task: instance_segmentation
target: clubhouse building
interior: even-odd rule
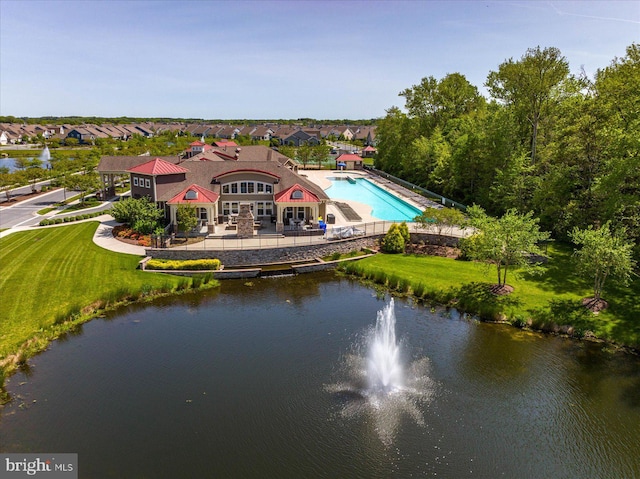
[[[176,213],[179,205],[188,204],[196,208],[201,230],[205,228],[209,235],[249,220],[256,230],[266,223],[275,224],[276,232],[283,233],[290,229],[308,227],[319,217],[325,216],[328,197],[320,187],[298,174],[296,162],[274,150],[265,146],[213,146],[186,159],[182,157],[103,156],[97,168],[103,181],[105,196],[114,196],[116,182],[124,175],[129,175],[132,198],[147,197],[164,210],[167,222],[176,228]],[[248,234],[243,226],[243,236]]]

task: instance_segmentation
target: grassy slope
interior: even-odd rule
[[[530,318],[535,310],[544,310],[548,318],[560,324],[573,324],[577,320],[573,308],[583,297],[592,296],[591,284],[587,281],[576,277],[571,264],[571,253],[569,249],[557,246],[549,249],[550,260],[540,276],[508,274],[507,283],[514,287],[514,291],[501,307],[508,317]],[[359,260],[359,265],[369,271],[382,271],[407,279],[414,285],[422,283],[429,292],[444,291],[474,282],[496,283],[495,267],[491,268],[479,264],[436,257],[404,255],[381,255]],[[605,285],[604,297],[609,303],[609,308],[598,315],[580,315],[580,328],[591,330],[598,336],[630,345],[640,346],[640,280],[636,279],[629,287],[617,287],[611,282]],[[551,310],[550,301],[555,301],[557,306]]]
[[[56,319],[89,305],[100,299],[113,299],[127,290],[133,291],[177,285],[179,278],[143,272],[135,269],[140,257],[110,252],[99,247],[91,241],[98,222],[88,222],[81,224],[16,233],[0,239],[0,358],[5,357],[42,328],[46,328],[54,324]]]

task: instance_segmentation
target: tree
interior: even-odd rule
[[[111,210],[111,214],[117,222],[129,224],[133,230],[143,234],[148,234],[155,230],[159,225],[159,221],[163,216],[163,212],[157,208],[155,204],[146,198],[137,199],[129,198],[122,201],[114,203]]]
[[[625,240],[624,230],[613,233],[610,229],[610,223],[608,222],[596,230],[591,226],[585,229],[574,228],[570,235],[573,242],[582,248],[575,250],[574,255],[579,273],[593,280],[594,302],[600,302],[605,282],[609,277],[617,279],[623,284],[627,285],[636,263],[632,258],[632,251],[633,245]]]
[[[32,192],[36,193],[36,185],[38,181],[42,179],[46,175],[46,171],[42,167],[42,161],[38,158],[30,158],[22,165],[27,167],[23,171],[24,176],[31,184],[31,188]]]
[[[442,208],[438,209],[434,208],[427,208],[422,214],[414,218],[414,222],[418,223],[422,228],[427,229],[435,228],[436,234],[441,235],[447,229],[451,230],[454,226],[462,226],[466,220],[464,214],[459,210],[452,208]]]
[[[326,144],[322,144],[312,147],[310,159],[311,162],[317,162],[319,170],[322,168],[322,164],[327,158],[331,150],[330,146]]]
[[[489,217],[482,208],[474,205],[467,210],[470,225],[478,231],[466,242],[466,253],[472,259],[495,265],[497,270],[498,286],[502,288],[506,283],[508,270],[512,267],[520,267],[531,270],[530,254],[540,254],[537,243],[548,238],[548,233],[539,231],[538,219],[533,217],[533,213],[520,214],[514,209],[508,210],[501,218]]]
[[[63,187],[63,192],[64,198],[66,201],[66,192],[68,184],[66,180],[75,170],[75,165],[74,161],[64,157],[62,158],[56,158],[51,160],[52,166],[52,170],[54,175],[58,180],[59,184]]]
[[[484,102],[476,87],[468,82],[464,75],[457,73],[447,74],[440,82],[432,76],[423,78],[420,83],[402,91],[399,95],[405,98],[405,105],[409,116],[418,120],[420,133],[429,137],[433,129],[438,126],[442,127],[450,120],[475,110]]]
[[[178,231],[182,232],[187,233],[197,227],[198,221],[197,211],[195,206],[188,204],[181,204],[177,206],[176,218]]]
[[[8,201],[10,201],[10,190],[20,183],[20,179],[17,173],[11,173],[2,171],[4,172],[0,172],[0,192],[4,192]]]
[[[99,189],[101,185],[99,177],[96,173],[92,172],[90,173],[69,175],[64,179],[63,186],[71,190],[79,191],[81,196],[81,201],[83,204],[87,193]]]
[[[525,54],[519,61],[515,61],[511,58],[500,65],[497,71],[490,72],[485,83],[491,96],[502,102],[515,110],[520,118],[529,124],[529,143],[531,150],[531,163],[535,165],[536,159],[539,128],[542,122],[547,116],[549,107],[556,96],[556,90],[569,75],[569,68],[568,63],[557,48],[546,48],[542,49],[538,46],[527,50]]]

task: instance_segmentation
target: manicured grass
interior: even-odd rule
[[[411,255],[389,255],[381,254],[345,265],[345,270],[402,291],[433,301],[453,305],[487,317],[504,316],[513,322],[530,323],[534,326],[557,325],[572,325],[580,332],[591,331],[596,336],[636,348],[640,347],[640,278],[627,287],[617,286],[612,283],[606,285],[603,297],[609,302],[609,308],[595,316],[580,306],[581,299],[592,295],[591,283],[574,275],[570,248],[557,245],[548,249],[549,262],[543,266],[541,275],[517,274],[509,273],[507,283],[515,288],[510,295],[497,297],[487,292],[486,285],[496,282],[495,267],[489,268],[481,264],[438,257]]]
[[[85,307],[98,303],[102,305],[111,304],[133,295],[150,294],[154,291],[168,292],[180,287],[184,279],[173,276],[142,272],[136,268],[141,257],[107,251],[94,244],[92,240],[98,222],[87,222],[80,224],[15,233],[0,239],[0,360],[15,352],[25,342],[64,321],[70,316],[81,314]]]

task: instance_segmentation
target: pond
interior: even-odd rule
[[[357,391],[357,364],[378,314],[390,301],[357,282],[326,273],[285,278],[223,282],[219,290],[157,301],[151,305],[133,306],[89,323],[32,360],[29,371],[10,377],[7,388],[14,399],[0,415],[0,452],[78,452],[80,477],[264,477],[293,478],[452,477],[603,478],[640,476],[640,359],[596,344],[524,332],[507,326],[483,324],[449,311],[433,311],[403,299],[395,298],[395,330],[403,369],[421,380],[407,383],[407,394],[399,401],[373,401]]]

